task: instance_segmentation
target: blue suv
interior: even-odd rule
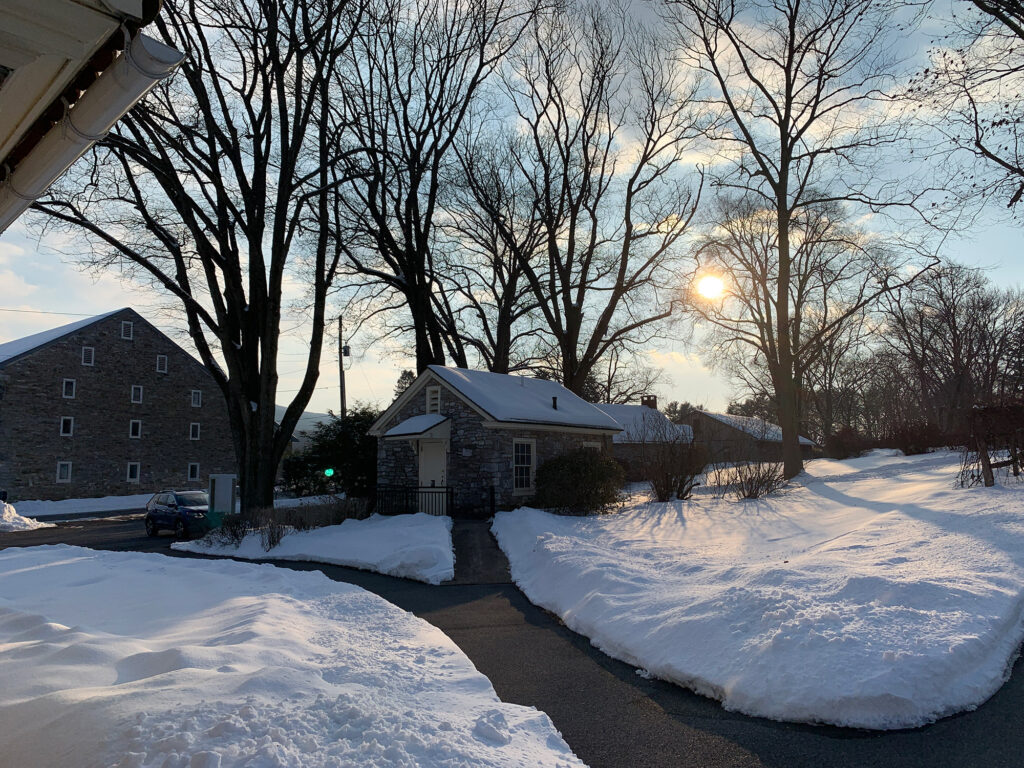
[[[147,535],[156,537],[161,529],[172,529],[176,537],[184,539],[202,533],[206,533],[210,528],[208,515],[209,507],[208,494],[204,491],[189,490],[183,491],[165,490],[154,495],[146,505],[145,528]]]

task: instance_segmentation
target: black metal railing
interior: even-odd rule
[[[433,515],[450,516],[454,514],[454,489],[450,487],[414,487],[378,485],[376,493],[376,511],[383,515],[409,514],[422,512]]]

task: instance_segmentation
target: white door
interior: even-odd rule
[[[425,440],[419,442],[419,484],[421,489],[432,488],[439,488],[436,492],[420,490],[418,509],[422,512],[443,515],[447,513],[446,496],[446,491],[442,490],[446,483],[446,449],[445,442],[440,440],[431,441]]]

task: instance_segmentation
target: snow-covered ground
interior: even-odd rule
[[[0,551],[0,764],[14,766],[116,766],[126,768],[322,767],[497,766],[582,766],[542,711],[500,702],[489,682],[440,630],[359,587],[330,581],[324,576],[250,563],[177,559],[153,554],[102,552],[62,545]]]
[[[15,507],[4,502],[0,502],[0,532],[12,532],[33,530],[41,528],[54,527],[52,523],[47,523],[23,516],[16,511]]]
[[[200,540],[177,542],[171,545],[173,549],[211,555],[228,556],[251,560],[273,559],[320,562],[354,567],[435,584],[454,579],[454,558],[451,534],[452,518],[420,514],[385,516],[375,515],[363,520],[348,519],[339,525],[323,527],[301,532],[291,532],[283,538],[278,546],[268,551],[263,550],[259,533],[249,533],[237,549],[232,544],[219,544],[216,532]]]
[[[63,516],[97,512],[116,512],[143,508],[153,496],[153,492],[141,494],[90,498],[77,498],[52,501],[44,500],[26,500],[17,502],[17,506],[21,513],[36,518],[59,518]],[[275,499],[275,508],[290,508],[328,503],[335,499],[333,495]]]
[[[534,603],[549,609],[607,653],[655,675],[721,700],[727,708],[771,718],[883,729],[917,726],[981,704],[1006,681],[1024,635],[1024,487],[959,489],[952,486],[959,466],[956,453],[906,457],[876,453],[850,462],[814,461],[795,484],[771,498],[753,501],[717,499],[707,492],[688,502],[631,504],[620,514],[588,518],[557,517],[531,508],[497,514],[493,529],[510,560],[513,579]]]

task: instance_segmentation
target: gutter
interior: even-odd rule
[[[181,52],[141,33],[137,33],[127,43],[124,50],[85,91],[67,112],[20,161],[0,187],[0,234],[33,203],[80,157],[95,143],[103,139],[118,119],[122,117],[161,80],[170,75],[184,57]]]

